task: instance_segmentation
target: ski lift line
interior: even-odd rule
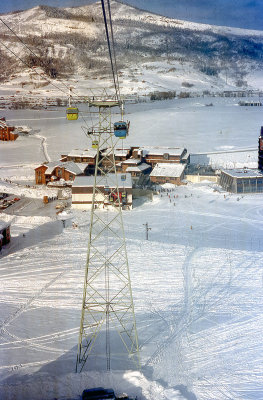
[[[109,53],[111,65],[112,72],[114,84],[117,99],[119,100],[119,95],[117,85],[114,68],[112,53],[111,48],[110,40],[109,35],[107,18],[106,13],[104,2],[104,0],[101,0],[102,9],[103,13],[105,28],[107,41]]]
[[[23,60],[15,53],[9,48],[1,41],[0,40],[0,44],[1,44],[17,58],[21,62],[29,68],[31,69],[33,68],[29,65]],[[44,74],[41,74],[36,71],[34,71],[35,73],[41,77],[43,77],[44,75],[45,80],[49,82],[51,85],[65,94],[68,94],[58,86],[48,79],[46,78]],[[87,127],[89,127],[88,126],[87,122],[83,116],[84,115],[81,115],[82,118]],[[82,114],[81,112],[79,113]]]
[[[18,59],[25,65],[29,68],[32,69],[32,67],[31,67],[15,53],[1,41],[0,40],[0,44],[1,44],[9,51]],[[65,92],[60,88],[47,79],[46,79],[48,82],[52,84],[55,88],[60,90],[61,91],[65,94]],[[40,74],[36,71],[35,71],[37,75],[42,76],[41,74]]]
[[[39,60],[41,60],[39,56],[32,50],[30,48],[15,32],[12,28],[10,28],[8,24],[0,17],[0,20],[19,40],[30,52],[32,54]],[[70,87],[66,85],[63,81],[61,81],[62,85],[66,87],[64,88],[70,89]],[[38,75],[43,75],[36,72],[38,71],[35,71]],[[29,68],[30,68],[32,69],[33,68],[29,66]],[[48,80],[51,84],[52,82]],[[61,90],[60,87],[59,90]]]
[[[13,29],[9,27],[1,17],[0,16],[0,20],[19,40],[30,52],[32,54],[39,60],[40,60],[39,56],[36,55],[19,36],[15,33]],[[60,87],[54,84],[51,80],[47,79],[45,75],[38,72],[34,70],[34,71],[38,76],[42,77],[58,90],[67,95]],[[2,42],[0,43],[8,50],[24,64],[29,68],[32,69],[34,69],[29,65],[17,55]],[[67,89],[70,90],[72,89],[68,86],[62,81],[61,80],[61,84]],[[81,96],[77,94],[73,91],[72,92],[76,95],[74,96],[79,97]],[[83,116],[82,117],[82,118],[84,121],[87,126],[87,122],[85,120]]]
[[[116,57],[115,46],[115,42],[113,33],[112,20],[111,13],[110,0],[107,0],[109,16],[111,32],[112,45],[113,51],[114,62],[116,77],[117,84],[119,97],[120,99],[120,88],[119,84],[118,71]]]
[[[0,40],[0,44],[1,44],[10,52],[21,62],[29,68],[32,69],[32,67],[25,61],[14,52],[7,46],[1,41]],[[44,77],[47,82],[48,82],[57,89],[59,90],[68,96],[68,94],[58,86],[55,84],[50,80],[43,74],[39,73],[38,72],[34,70],[34,71],[38,76],[43,77]]]

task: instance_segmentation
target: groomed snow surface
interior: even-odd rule
[[[141,356],[142,371],[126,370],[120,364],[109,373],[100,367],[101,357],[95,357],[84,373],[74,374],[75,367],[90,217],[88,212],[75,211],[64,227],[61,220],[48,216],[34,216],[0,215],[0,219],[12,219],[12,241],[9,247],[3,248],[0,263],[1,306],[0,339],[0,398],[4,400],[28,400],[77,399],[84,388],[98,386],[111,387],[118,393],[125,392],[142,400],[224,400],[228,399],[253,400],[263,399],[263,356],[262,333],[263,280],[262,265],[263,195],[230,195],[221,191],[217,185],[207,183],[196,185],[191,184],[174,188],[171,184],[150,201],[136,200],[134,210],[123,212]],[[165,102],[144,110],[145,130],[137,129],[129,140],[139,143],[142,131],[146,134],[139,144],[186,146],[191,153],[191,144],[196,152],[202,150],[201,140],[206,151],[215,151],[226,146],[256,148],[259,129],[260,110],[241,110],[228,103],[225,109],[214,107],[205,108],[196,104],[182,103],[181,114],[174,104]],[[52,140],[58,146],[60,136],[63,150],[72,150],[73,139],[63,125],[51,128],[48,121],[41,129],[41,135],[47,137],[47,148],[52,160],[60,152],[52,147]],[[11,144],[0,144],[0,153],[5,155],[5,167],[15,168],[14,163],[19,164],[19,142],[24,143],[20,137],[11,150]],[[132,108],[130,118],[139,128],[143,112]],[[163,138],[162,124],[168,115],[169,134]],[[38,163],[35,145],[28,163]],[[74,133],[75,147],[79,149],[80,133]],[[150,226],[148,242],[145,237],[145,222]],[[178,129],[183,122],[192,133]],[[231,130],[229,129],[231,111],[234,116]],[[158,122],[153,128],[153,114]],[[25,138],[33,143],[34,138]],[[12,154],[9,161],[7,153]]]

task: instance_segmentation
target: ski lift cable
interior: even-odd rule
[[[17,58],[18,60],[29,68],[33,70],[33,68],[24,60],[14,52],[7,46],[1,41],[0,40],[0,44],[3,46]],[[60,91],[68,96],[68,94],[60,87],[55,84],[43,74],[40,73],[34,70],[35,73],[39,76],[43,78],[44,77],[47,82]],[[81,115],[81,116],[83,120],[86,125],[87,126],[88,126],[87,122],[83,116],[84,115]],[[79,113],[82,114],[81,112]]]
[[[29,68],[32,69],[32,67],[24,60],[14,52],[7,46],[1,41],[0,40],[0,44],[1,44],[10,52],[21,62]],[[58,86],[51,81],[45,77],[46,80],[53,86],[57,89],[64,93],[64,94],[68,94]],[[35,73],[41,77],[45,76],[44,75],[36,71],[34,71]]]
[[[26,47],[29,52],[35,56],[38,60],[42,61],[40,57],[22,40],[8,24],[0,17],[0,21],[8,28],[21,43]],[[66,88],[69,89],[71,88],[62,81],[61,80],[61,84]],[[31,68],[30,65],[29,68]],[[61,88],[60,90],[62,90]]]
[[[111,37],[112,43],[113,55],[114,63],[116,78],[118,93],[120,99],[120,88],[119,84],[118,71],[116,58],[115,43],[114,37],[112,24],[111,9],[110,4],[110,0],[107,0],[108,7],[109,19],[110,23]]]
[[[29,51],[32,54],[39,60],[41,61],[40,57],[25,43],[7,23],[0,17],[0,20],[15,36]],[[50,79],[47,79],[45,75],[34,70],[35,73],[41,77],[43,77],[53,86],[60,91],[68,96],[68,94],[58,86],[53,83]],[[8,50],[29,68],[34,69],[29,65],[17,55],[3,43],[1,42],[4,47]],[[71,87],[67,85],[62,81],[60,81],[63,86],[70,91],[76,95],[73,97],[72,95],[72,100],[75,97],[81,97],[74,91],[73,91]],[[81,115],[83,120],[87,126],[87,123],[83,116],[84,115]],[[76,106],[76,103],[75,102],[72,104]]]
[[[101,0],[102,9],[103,13],[105,28],[107,41],[109,54],[110,58],[111,67],[113,78],[116,95],[117,100],[119,100],[119,95],[118,90],[115,73],[114,68],[113,58],[111,48],[109,33],[108,26],[107,18],[106,13],[104,2],[104,0]],[[109,11],[110,13],[110,10]]]

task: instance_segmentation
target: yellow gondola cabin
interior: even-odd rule
[[[78,108],[74,107],[68,107],[66,111],[67,119],[68,120],[77,120],[78,118],[79,111]]]

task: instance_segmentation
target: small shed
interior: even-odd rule
[[[176,164],[160,163],[155,166],[153,170],[150,174],[150,181],[153,183],[157,184],[172,183],[176,185],[179,185],[183,183],[181,182],[184,177],[184,172],[186,165],[184,164]]]

